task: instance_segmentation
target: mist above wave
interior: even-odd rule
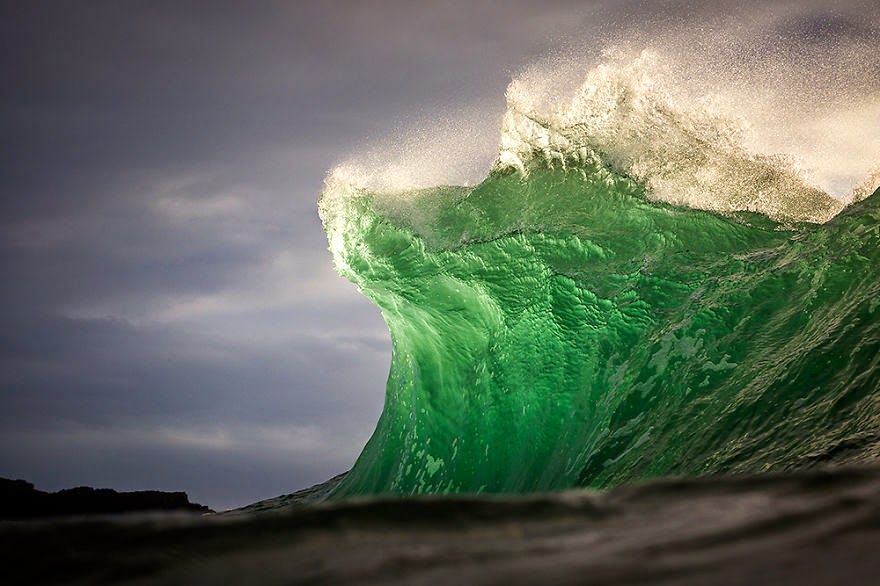
[[[578,167],[583,162],[598,161],[645,184],[650,198],[673,204],[720,212],[739,211],[759,212],[779,221],[825,222],[839,212],[845,204],[812,185],[791,156],[753,153],[745,145],[746,123],[717,110],[710,95],[695,97],[675,95],[671,70],[658,53],[645,50],[634,57],[608,50],[600,64],[588,72],[582,84],[564,106],[546,106],[542,94],[547,89],[525,77],[513,81],[507,91],[508,108],[504,118],[497,168],[512,167],[527,175],[530,165],[540,164]]]
[[[492,168],[527,174],[533,164],[579,170],[600,164],[645,185],[648,199],[717,212],[754,211],[783,222],[826,222],[848,204],[870,195],[880,184],[880,81],[875,64],[880,61],[880,43],[871,28],[801,15],[800,19],[781,15],[748,29],[735,21],[669,29],[660,37],[631,31],[593,42],[589,47],[563,49],[533,63],[513,78],[506,92],[506,110],[500,123],[501,137]],[[491,137],[473,134],[468,128],[485,125],[486,108],[466,109],[460,121],[447,114],[353,156],[330,173],[324,199],[366,191],[379,196],[392,208],[414,189],[477,181],[490,166]]]

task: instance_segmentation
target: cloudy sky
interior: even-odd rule
[[[326,172],[336,164],[428,120],[460,117],[467,123],[472,159],[480,169],[491,162],[508,82],[522,66],[556,48],[597,38],[645,16],[677,19],[687,13],[680,3],[596,2],[310,2],[45,2],[20,0],[0,7],[0,132],[0,271],[0,477],[26,478],[47,491],[82,484],[120,489],[186,490],[192,499],[216,508],[238,506],[317,483],[350,467],[379,418],[391,346],[379,312],[334,272],[315,206]],[[848,3],[844,16],[859,13],[859,3]]]

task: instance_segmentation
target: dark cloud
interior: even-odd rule
[[[252,492],[239,494],[240,500],[223,501],[237,479],[227,477],[232,469],[261,471],[277,492],[312,483],[348,468],[378,417],[382,398],[381,383],[387,373],[387,341],[380,331],[369,336],[370,319],[348,310],[345,321],[351,329],[322,337],[321,332],[298,332],[296,338],[273,344],[240,343],[222,336],[181,332],[179,328],[166,326],[135,326],[119,319],[5,319],[0,338],[0,458],[6,475],[26,476],[49,485],[113,480],[117,485],[173,488],[177,466],[182,486],[216,506],[232,506],[254,498],[273,496],[262,478],[251,478]],[[334,320],[325,314],[316,320],[325,327]]]
[[[515,2],[501,11],[491,4],[469,9],[462,3],[425,7],[404,3],[334,2],[263,3],[243,9],[239,3],[154,2],[127,6],[107,2],[65,6],[37,2],[10,7],[2,19],[5,45],[0,65],[8,74],[0,94],[5,109],[3,188],[19,194],[2,201],[6,220],[37,214],[65,214],[80,207],[73,201],[87,191],[89,203],[128,196],[133,187],[147,187],[157,174],[189,173],[194,165],[214,167],[242,163],[242,152],[252,155],[293,143],[321,145],[345,143],[381,130],[384,123],[419,104],[437,104],[481,95],[489,85],[500,99],[509,67],[517,65],[524,49],[534,53],[548,48],[559,21],[549,18],[553,5],[537,11]]]

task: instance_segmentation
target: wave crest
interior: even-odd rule
[[[588,73],[567,104],[547,107],[543,87],[527,78],[514,80],[508,88],[500,149],[495,168],[513,168],[526,175],[533,164],[568,167],[598,161],[647,185],[651,199],[679,205],[719,212],[748,211],[762,213],[777,221],[826,222],[840,211],[845,204],[810,184],[789,156],[751,153],[744,144],[745,123],[715,110],[711,94],[684,99],[670,89],[674,81],[660,54],[647,50],[633,57],[607,50],[602,62]]]

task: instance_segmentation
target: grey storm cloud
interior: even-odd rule
[[[371,140],[385,138],[401,125],[458,109],[477,111],[472,135],[480,137],[480,156],[490,162],[510,77],[529,61],[565,44],[587,44],[640,22],[681,22],[685,13],[722,14],[704,3],[576,2],[508,2],[76,2],[9,2],[0,7],[0,162],[0,476],[25,477],[46,490],[81,484],[188,491],[194,500],[218,507],[241,505],[318,482],[349,467],[373,428],[381,408],[391,346],[378,310],[334,273],[315,205],[326,171]],[[783,24],[805,39],[822,33],[821,3],[802,3]],[[868,3],[839,6],[833,25],[861,35]],[[756,2],[739,8],[761,20],[767,5]]]

